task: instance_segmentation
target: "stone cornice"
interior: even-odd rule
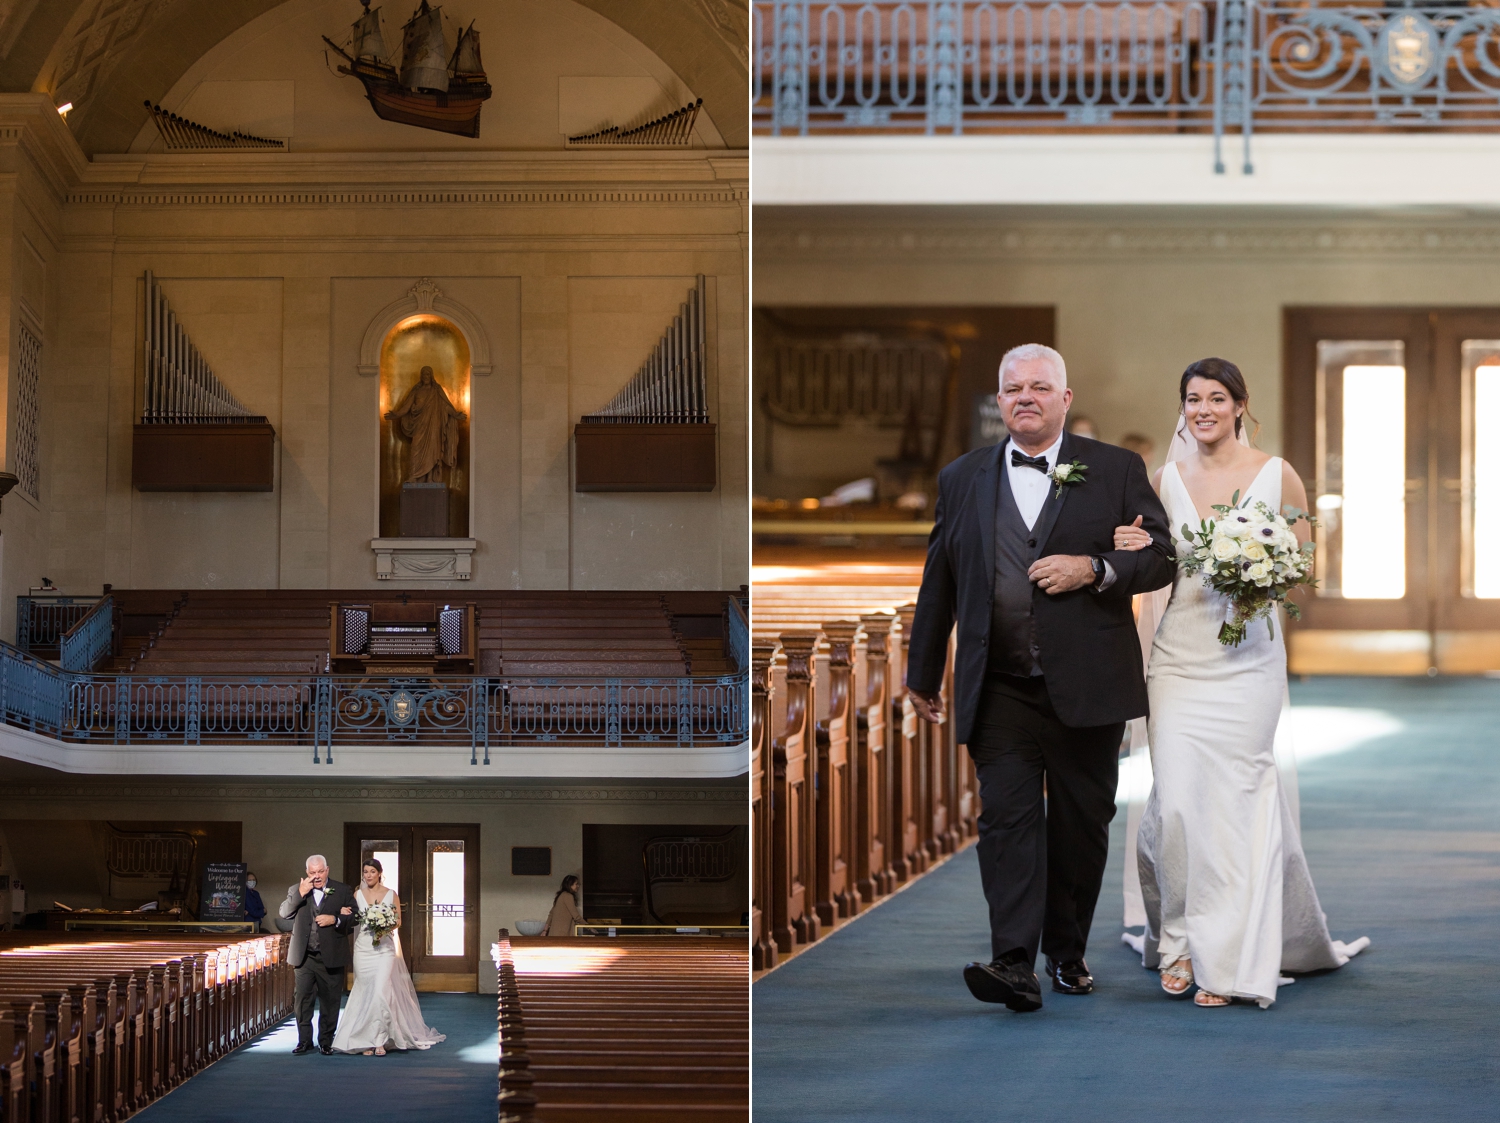
[[[69,188],[78,182],[87,167],[87,160],[50,100],[42,94],[0,94],[0,150],[11,147],[19,149],[35,169],[56,201],[60,202]],[[19,171],[12,158],[5,160],[11,171]]]
[[[119,782],[92,779],[66,782],[42,782],[6,781],[0,807],[42,801],[106,800],[110,801],[193,800],[271,802],[338,800],[384,802],[561,804],[565,803],[746,804],[746,788],[737,780],[728,784],[685,787],[643,787],[588,785],[528,786],[402,785],[383,782],[362,784],[343,782],[313,784],[271,783]]]
[[[795,229],[762,222],[756,230],[755,249],[758,260],[894,257],[907,259],[1084,258],[1291,256],[1484,256],[1500,254],[1500,224],[1420,225],[1408,221],[1337,223],[1124,225],[1101,220],[1098,224],[910,225],[806,225]]]

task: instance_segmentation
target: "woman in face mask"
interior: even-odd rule
[[[257,879],[254,872],[247,872],[245,902],[245,919],[255,922],[257,932],[261,930],[261,922],[266,914],[266,909],[256,887]]]

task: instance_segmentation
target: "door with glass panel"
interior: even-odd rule
[[[1302,673],[1467,673],[1500,668],[1500,338],[1500,310],[1358,309],[1287,309],[1286,314],[1285,454],[1304,479],[1321,525],[1316,529],[1318,589],[1299,596],[1304,618],[1291,632],[1290,668]]]
[[[345,865],[350,885],[359,885],[359,869],[366,857],[375,856],[383,864],[386,884],[396,888],[403,905],[402,952],[419,991],[473,991],[477,988],[479,871],[478,859],[479,829],[478,825],[358,823],[346,824]]]

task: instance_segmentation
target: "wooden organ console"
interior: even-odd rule
[[[478,643],[478,612],[473,601],[462,604],[402,600],[361,604],[337,602],[331,603],[330,670],[335,673],[379,675],[422,674],[474,674]]]

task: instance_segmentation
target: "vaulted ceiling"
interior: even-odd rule
[[[194,62],[235,31],[286,0],[29,0],[0,0],[0,92],[38,91],[76,104],[67,122],[86,153],[126,151],[146,119],[145,101],[159,102]],[[730,148],[748,147],[748,0],[571,0],[613,22],[653,52],[704,100],[704,107]]]

